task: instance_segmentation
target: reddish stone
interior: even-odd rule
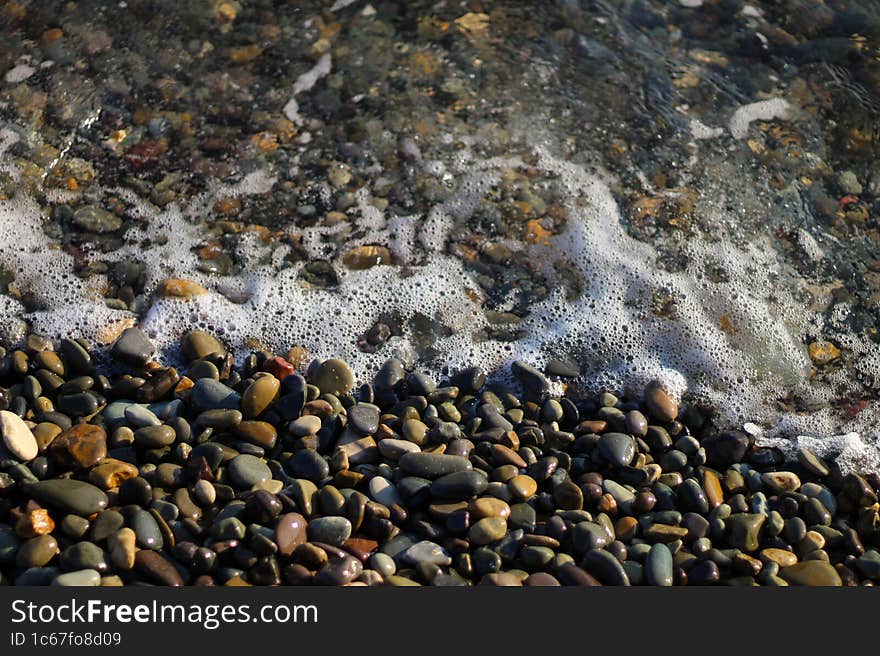
[[[294,373],[295,369],[292,364],[280,357],[276,356],[268,359],[263,366],[263,370],[273,375],[279,380],[283,381],[287,376]]]
[[[51,444],[49,448],[49,456],[63,466],[69,468],[88,468],[101,462],[107,454],[106,432],[102,427],[85,423],[74,425],[59,435]]]

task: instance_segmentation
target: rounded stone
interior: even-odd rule
[[[402,505],[402,501],[394,485],[387,479],[381,476],[376,476],[371,478],[368,484],[370,495],[376,502],[386,506],[390,506],[396,504]]]
[[[341,547],[346,540],[351,536],[352,528],[350,521],[343,517],[321,517],[308,522],[307,531],[310,541],[326,543],[334,546]]]
[[[317,386],[322,393],[338,396],[348,393],[354,386],[355,382],[354,374],[348,364],[341,360],[336,358],[332,358],[323,362],[316,368],[312,378],[311,383]]]
[[[7,410],[0,410],[0,432],[2,436],[3,444],[8,452],[18,460],[26,462],[34,459],[38,454],[38,444],[32,432],[20,417],[14,413]]]
[[[347,416],[351,427],[363,434],[374,435],[378,429],[380,415],[378,408],[361,403],[351,406],[347,411]]]
[[[501,540],[507,534],[507,521],[501,517],[486,517],[478,521],[471,526],[468,532],[468,537],[471,543],[478,545],[486,545]]]
[[[317,452],[311,449],[304,449],[297,452],[287,460],[285,467],[288,472],[295,477],[312,481],[317,483],[326,478],[329,474],[330,469],[329,464],[326,459]]]
[[[810,586],[842,586],[841,576],[831,564],[818,560],[809,560],[781,568],[779,576],[791,585]]]
[[[51,583],[52,586],[72,587],[96,587],[101,585],[101,574],[97,571],[93,569],[82,569],[76,571],[70,572],[57,576]]]
[[[161,448],[173,444],[176,439],[176,432],[171,426],[165,425],[152,425],[139,428],[134,432],[134,439],[136,444],[145,448],[150,449]]]
[[[291,556],[298,546],[307,542],[307,521],[301,514],[293,512],[282,515],[278,518],[275,529],[275,540],[279,550],[279,554],[283,556]]]
[[[610,464],[620,467],[628,466],[635,456],[635,442],[631,436],[621,433],[610,432],[603,434],[600,438],[598,444],[599,452]]]
[[[235,457],[227,463],[227,470],[233,483],[239,488],[248,489],[264,481],[270,480],[272,476],[271,470],[266,463],[262,459],[250,454],[243,454]]]
[[[538,486],[536,481],[530,476],[523,474],[512,477],[507,483],[507,487],[516,499],[527,500],[534,496],[537,492]]]
[[[671,552],[665,544],[659,543],[655,543],[648,553],[644,563],[644,572],[645,578],[649,585],[661,586],[668,587],[673,585],[673,557]]]
[[[124,330],[114,344],[111,351],[116,358],[128,363],[141,366],[147,363],[155,351],[155,345],[143,331],[136,327],[131,327]]]
[[[280,381],[272,375],[261,375],[255,379],[253,383],[246,388],[241,398],[241,411],[245,418],[253,419],[259,416],[270,406],[277,396],[280,388]]]
[[[305,415],[293,421],[289,425],[289,430],[294,435],[300,437],[317,434],[321,427],[321,418],[314,415]]]
[[[462,456],[419,452],[413,452],[402,455],[399,460],[399,464],[402,471],[409,475],[416,476],[432,480],[452,473],[471,470],[473,466],[468,459]]]
[[[101,511],[107,506],[108,498],[106,494],[97,487],[88,483],[72,479],[51,479],[26,484],[25,491],[34,498],[67,512],[82,516],[88,516]]]

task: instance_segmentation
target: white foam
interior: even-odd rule
[[[299,106],[296,98],[299,94],[311,90],[319,80],[330,73],[332,66],[332,57],[330,53],[325,53],[311,69],[300,75],[294,83],[291,97],[284,107],[283,112],[288,119],[297,124],[304,122],[299,114]]]
[[[488,323],[482,309],[483,291],[458,259],[445,254],[450,233],[463,224],[506,174],[525,166],[516,158],[480,159],[466,146],[442,166],[442,175],[456,184],[454,193],[422,216],[398,215],[377,209],[366,189],[359,191],[349,217],[356,228],[344,248],[379,242],[390,249],[397,264],[350,272],[341,262],[343,254],[328,238],[346,226],[289,226],[312,256],[329,259],[340,281],[335,289],[312,288],[301,282],[302,263],[288,264],[286,244],[264,244],[254,235],[243,239],[236,254],[245,267],[241,276],[215,276],[200,272],[195,251],[205,237],[199,222],[219,197],[267,193],[275,178],[262,170],[233,185],[214,184],[182,208],[172,204],[158,211],[126,189],[113,190],[140,220],[126,232],[122,248],[93,256],[101,260],[143,259],[147,294],[165,277],[181,277],[201,283],[210,293],[191,300],[157,299],[146,309],[141,324],[161,348],[170,346],[185,332],[197,327],[219,332],[232,346],[261,345],[281,353],[298,344],[317,357],[342,356],[351,362],[362,381],[392,354],[437,375],[472,364],[497,373],[516,357],[541,367],[553,356],[575,358],[586,373],[574,387],[638,390],[647,382],[660,377],[676,397],[686,390],[700,401],[718,408],[721,423],[757,422],[768,426],[762,435],[774,440],[799,435],[831,435],[841,427],[841,418],[828,407],[810,413],[778,412],[773,403],[789,390],[825,406],[845,380],[830,374],[827,384],[809,383],[810,362],[803,345],[820,330],[799,296],[808,281],[788,277],[768,235],[739,246],[724,202],[704,204],[708,224],[718,227],[711,239],[690,237],[679,246],[690,258],[684,270],[672,274],[657,266],[661,257],[651,244],[635,240],[624,230],[607,175],[552,156],[549,149],[537,147],[529,167],[537,170],[543,190],[565,209],[566,228],[543,244],[504,243],[525,253],[550,278],[559,265],[574,270],[584,293],[570,300],[560,288],[532,305],[518,327],[525,336],[513,342],[485,338]],[[0,327],[6,337],[20,338],[23,328],[14,318],[24,317],[35,331],[52,336],[81,334],[92,340],[108,325],[133,317],[131,313],[107,308],[102,301],[102,275],[83,280],[73,274],[73,257],[56,248],[43,232],[39,205],[22,190],[12,201],[0,201],[0,264],[15,273],[15,287],[31,294],[41,308],[28,314],[17,300],[0,295]],[[831,318],[841,334],[840,345],[853,353],[866,380],[880,369],[880,348],[848,332],[846,305],[838,303]],[[864,436],[861,451],[850,443],[844,459],[849,464],[871,458],[878,416],[877,407],[870,404],[845,427]],[[399,316],[401,332],[375,354],[361,353],[355,343],[381,316]],[[658,314],[655,301],[662,296],[674,303],[674,313]],[[15,136],[0,132],[0,150],[7,148]],[[709,280],[708,269],[724,271],[721,281]],[[0,166],[17,176],[9,161],[0,157]],[[435,326],[426,335],[419,323]]]
[[[789,119],[793,108],[788,101],[782,98],[774,98],[740,106],[734,113],[729,122],[729,129],[733,137],[739,139],[745,138],[748,133],[749,125],[756,120]]]

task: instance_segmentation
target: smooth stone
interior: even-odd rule
[[[799,463],[807,470],[811,473],[821,478],[828,476],[830,472],[828,465],[824,461],[811,451],[804,447],[798,449],[796,457]]]
[[[312,377],[311,383],[317,386],[322,393],[338,396],[346,394],[354,387],[355,381],[354,375],[348,364],[341,360],[336,358],[332,358],[323,362],[317,366]]]
[[[664,423],[672,422],[678,416],[678,404],[661,388],[655,385],[651,385],[645,390],[643,400],[646,408],[651,415]]]
[[[110,508],[99,513],[97,517],[91,523],[89,535],[91,541],[96,543],[104,541],[111,535],[124,526],[125,520],[122,514]]]
[[[60,344],[60,349],[65,362],[72,371],[76,373],[85,374],[90,373],[93,367],[93,362],[90,354],[84,347],[75,340],[69,339],[63,339]]]
[[[549,393],[550,388],[550,384],[548,380],[539,370],[532,366],[521,361],[514,361],[511,365],[511,371],[524,387],[528,391],[542,399]]]
[[[526,500],[531,498],[537,493],[538,487],[537,482],[531,477],[525,474],[520,474],[510,479],[507,483],[508,488],[513,495],[519,499]]]
[[[33,433],[19,416],[7,410],[0,410],[0,434],[2,434],[3,445],[12,456],[21,461],[26,462],[33,460],[38,455],[39,447]]]
[[[288,427],[291,433],[295,436],[301,437],[316,434],[320,431],[322,423],[320,417],[313,415],[305,415],[291,422]]]
[[[394,575],[396,571],[396,564],[393,558],[385,553],[378,552],[371,555],[369,561],[370,567],[377,572],[384,578]]]
[[[624,467],[630,464],[635,455],[635,441],[628,434],[610,432],[603,434],[600,438],[598,444],[599,453],[609,462],[614,465],[620,467]]]
[[[478,521],[471,526],[468,532],[469,541],[473,544],[480,545],[486,545],[501,540],[507,534],[507,521],[501,517],[486,517]]]
[[[452,500],[467,500],[482,493],[488,487],[488,479],[483,472],[471,470],[447,474],[438,478],[431,483],[430,490],[431,497]]]
[[[429,563],[443,567],[450,565],[452,563],[452,559],[443,547],[433,542],[427,540],[423,540],[411,546],[401,554],[402,561],[415,565],[422,563]]]
[[[175,441],[177,436],[175,431],[171,426],[165,425],[155,425],[138,428],[134,433],[135,444],[148,449],[156,449],[172,445]]]
[[[389,507],[395,504],[404,505],[394,485],[387,479],[381,476],[375,476],[369,480],[368,486],[370,495],[376,502]]]
[[[432,480],[452,473],[471,470],[473,464],[466,458],[461,456],[431,453],[414,452],[405,454],[398,461],[401,469],[407,474]]]
[[[348,408],[347,413],[350,427],[351,427],[363,434],[374,435],[378,429],[380,416],[379,411],[376,407],[360,403]]]
[[[10,564],[15,562],[16,555],[20,546],[21,542],[13,527],[2,524],[0,524],[0,565]]]
[[[191,401],[199,410],[230,409],[239,409],[241,405],[241,396],[231,388],[220,382],[207,378],[202,378],[196,382],[191,391]]]
[[[747,435],[738,431],[726,431],[702,440],[701,445],[706,450],[707,464],[717,470],[724,471],[734,464],[742,461],[749,447],[749,439]]]
[[[281,556],[291,556],[298,546],[307,542],[307,523],[305,518],[299,513],[292,512],[283,515],[278,518],[275,529],[275,540]]]
[[[60,552],[57,540],[51,535],[46,534],[24,541],[20,546],[16,555],[15,561],[17,566],[23,568],[42,567],[46,565]]]
[[[781,471],[775,472],[766,472],[761,475],[761,481],[772,491],[778,494],[797,491],[801,486],[801,482],[798,476],[792,472]]]
[[[373,382],[378,390],[389,390],[393,389],[405,379],[405,370],[401,361],[395,358],[392,358],[385,361],[376,375]]]
[[[140,508],[133,507],[128,518],[129,527],[135,532],[137,546],[143,549],[148,549],[161,550],[164,545],[163,537],[158,524],[152,514]]]
[[[235,457],[227,463],[227,471],[231,478],[233,483],[240,488],[248,489],[259,483],[266,481],[272,478],[272,472],[266,462],[256,456],[247,454],[243,454]]]
[[[314,519],[308,523],[307,530],[309,538],[311,542],[323,542],[334,546],[341,547],[346,540],[350,537],[352,529],[351,523],[348,519],[341,517],[323,517]]]
[[[490,517],[498,517],[506,520],[511,514],[511,508],[505,501],[490,497],[481,497],[471,501],[468,506],[468,510],[473,520],[478,520]]]
[[[113,356],[125,362],[136,365],[144,365],[150,360],[156,349],[154,344],[144,332],[136,327],[132,327],[124,329],[113,345],[111,352]]]
[[[93,569],[79,569],[81,570],[66,573],[58,576],[52,581],[51,585],[55,586],[70,587],[96,587],[101,585],[101,574],[97,571]]]
[[[400,458],[406,454],[416,454],[421,453],[419,446],[407,440],[389,438],[378,441],[378,448],[381,454],[385,459],[399,461]]]
[[[72,479],[51,479],[29,483],[25,486],[25,492],[39,501],[49,504],[67,512],[82,516],[88,516],[101,511],[107,506],[108,498],[106,494],[97,487],[88,483]]]
[[[317,483],[329,476],[330,468],[329,464],[325,458],[315,451],[311,449],[304,449],[295,453],[289,458],[285,464],[286,470],[293,476],[297,478],[309,480]]]
[[[109,568],[109,564],[107,561],[107,554],[97,545],[92,542],[86,541],[82,542],[78,542],[66,548],[61,554],[59,561],[62,568],[66,570],[93,569],[101,573],[107,572]]]
[[[187,360],[191,361],[203,358],[214,353],[225,353],[226,350],[220,341],[213,335],[206,331],[196,330],[188,333],[181,339],[181,350],[183,355]]]
[[[125,419],[128,423],[136,428],[161,425],[161,421],[149,408],[139,404],[130,404],[124,408],[124,415]]]
[[[779,576],[791,585],[810,586],[842,586],[842,581],[838,572],[831,564],[817,560],[810,560],[797,563],[780,569]]]
[[[57,410],[71,417],[83,417],[93,415],[98,409],[99,404],[95,395],[89,392],[82,392],[73,394],[66,394],[58,397],[56,404]]]
[[[99,464],[107,456],[107,443],[105,430],[100,426],[88,424],[77,424],[63,432],[53,441],[49,448],[48,452],[54,461],[66,468],[73,469],[85,469]]]
[[[614,539],[604,527],[592,522],[583,521],[576,524],[570,531],[572,545],[577,553],[585,553],[591,550],[602,549],[611,543]]]
[[[155,583],[168,586],[183,586],[185,582],[177,568],[172,563],[169,559],[157,551],[149,549],[142,549],[135,554],[135,568]]]
[[[275,446],[277,439],[277,430],[272,424],[264,421],[246,420],[239,423],[235,428],[236,435],[251,443],[264,449],[270,449]]]
[[[754,513],[738,513],[731,516],[724,522],[729,532],[728,541],[731,547],[737,548],[745,552],[751,552],[758,549],[760,533],[762,527],[766,519],[766,515]]]
[[[348,584],[360,577],[363,571],[363,566],[360,560],[350,555],[346,555],[339,558],[333,558],[317,572],[314,578],[314,582],[319,585],[343,586]]]
[[[280,388],[280,381],[272,375],[263,375],[256,378],[253,383],[246,388],[241,397],[241,411],[244,417],[251,419],[258,417],[269,408],[277,396]]]
[[[651,548],[644,562],[644,573],[646,581],[650,585],[669,587],[673,585],[673,556],[669,549],[665,544],[659,543],[655,543]]]
[[[587,552],[582,565],[585,570],[606,585],[625,586],[629,586],[630,582],[620,561],[607,551],[603,550],[592,550]]]
[[[216,409],[201,412],[196,418],[194,425],[199,428],[206,427],[212,428],[216,431],[227,431],[235,428],[242,422],[242,414],[239,410],[225,409]]]
[[[137,536],[131,528],[125,527],[119,530],[107,538],[107,545],[110,552],[110,559],[114,566],[119,569],[128,570],[133,569],[135,561],[136,545]]]

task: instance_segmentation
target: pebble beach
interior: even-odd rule
[[[439,0],[124,0],[9,0],[0,14],[0,584],[82,586],[158,585],[513,586],[652,585],[865,586],[880,583],[880,145],[880,8],[871,0]]]
[[[549,381],[575,372],[543,372],[521,361],[511,364],[518,388],[491,383],[480,368],[468,368],[441,382],[389,358],[371,382],[355,387],[354,371],[342,359],[312,360],[304,367],[269,352],[249,353],[240,367],[215,335],[189,332],[180,343],[186,366],[165,368],[152,359],[156,347],[139,328],[127,328],[110,349],[118,374],[101,375],[84,340],[63,340],[57,352],[50,341],[30,335],[26,349],[5,354],[0,375],[8,387],[1,398],[0,576],[17,585],[380,585],[411,586],[790,585],[831,586],[871,584],[880,579],[880,476],[846,473],[802,447],[791,462],[775,449],[758,447],[744,432],[712,430],[698,410],[679,406],[659,384],[646,387],[641,399],[619,398],[607,392],[595,398],[555,397]]]

